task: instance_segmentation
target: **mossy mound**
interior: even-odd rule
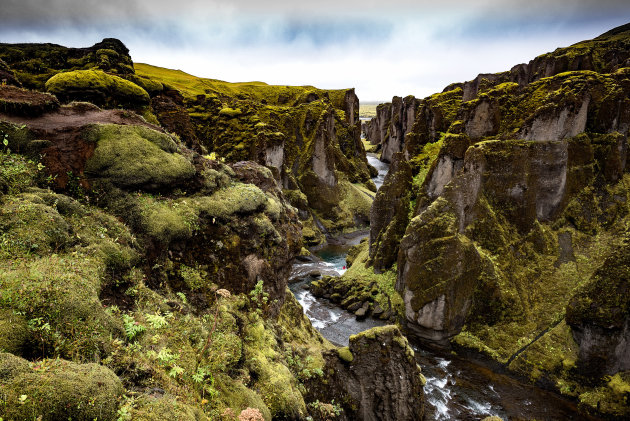
[[[5,198],[1,210],[4,230],[0,250],[0,282],[2,286],[0,305],[7,311],[20,313],[27,320],[30,346],[22,348],[22,352],[31,356],[59,355],[81,359],[106,354],[110,348],[112,338],[122,333],[121,325],[105,312],[99,301],[99,295],[109,277],[122,278],[138,257],[131,247],[133,240],[129,232],[118,220],[97,210],[90,210],[66,196],[35,189],[21,195]],[[17,329],[15,339],[20,343]]]
[[[78,364],[63,360],[45,360],[32,364],[11,354],[3,353],[0,356],[0,390],[3,396],[0,406],[0,415],[6,419],[29,419],[34,417],[44,420],[54,420],[70,418],[80,420],[90,420],[94,419],[113,420],[117,419],[117,411],[123,390],[122,383],[114,373],[105,367],[95,364]]]
[[[97,178],[109,181],[115,185],[125,188],[137,188],[141,187],[151,190],[156,190],[180,184],[191,178],[195,173],[195,169],[189,160],[178,152],[177,144],[170,136],[142,126],[92,125],[84,133],[85,141],[97,143],[92,157],[87,161],[85,173],[88,178]]]
[[[16,194],[21,192],[33,185],[38,177],[37,164],[31,160],[21,155],[14,154],[0,153],[0,192],[3,194]]]
[[[207,215],[208,217],[219,218],[224,220],[235,214],[247,215],[264,209],[270,201],[266,195],[256,186],[249,184],[237,184],[227,188],[219,190],[211,196],[200,198],[196,200],[202,215]]]
[[[60,106],[57,98],[49,94],[31,91],[11,86],[0,86],[0,112],[17,115],[28,116],[37,116],[56,109]]]
[[[5,251],[23,255],[32,254],[43,255],[53,252],[62,252],[72,243],[72,236],[71,227],[55,208],[47,205],[40,199],[28,195],[7,199],[0,210],[0,224],[4,227],[3,237],[5,244]]]
[[[120,106],[118,105],[133,107],[148,105],[149,101],[149,95],[144,89],[134,83],[115,75],[111,75],[99,70],[78,70],[69,72],[58,73],[47,81],[45,87],[47,91],[57,96],[60,100],[65,101],[79,100],[92,102],[98,105],[113,107]]]
[[[14,70],[14,74],[28,89],[44,90],[44,84],[51,77],[60,72],[76,70],[98,69],[120,75],[128,75],[133,74],[133,64],[129,55],[129,51],[123,43],[116,39],[106,38],[89,48],[70,48],[53,44],[38,44],[34,43],[22,44],[0,44],[0,57]]]
[[[21,315],[9,309],[0,309],[0,351],[6,352],[19,355],[23,353],[31,340],[31,333],[26,319]]]

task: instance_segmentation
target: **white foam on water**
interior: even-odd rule
[[[451,361],[449,360],[444,359],[440,358],[436,358],[436,359],[438,362],[438,366],[443,369],[445,369],[450,365]]]
[[[468,404],[467,408],[473,411],[473,413],[483,415],[487,414],[491,409],[491,405],[488,403],[480,403],[472,399],[468,399]]]
[[[449,416],[449,410],[446,403],[444,402],[438,401],[436,402],[431,402],[436,409],[435,418],[437,420],[448,420],[452,417]]]
[[[337,313],[332,310],[329,310],[329,314],[331,322],[334,323],[338,321],[340,317],[340,314]]]
[[[327,325],[324,321],[319,320],[315,318],[311,318],[311,325],[317,329],[322,329],[328,326]]]

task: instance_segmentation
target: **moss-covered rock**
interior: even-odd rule
[[[181,421],[204,421],[209,419],[201,409],[193,407],[183,402],[178,402],[176,396],[142,396],[133,403],[132,409],[125,411],[122,417],[134,420],[147,421],[155,421],[167,419]]]
[[[0,309],[0,351],[19,355],[23,353],[31,340],[31,333],[26,319],[21,315],[9,309]]]
[[[39,417],[43,420],[50,420],[71,418],[79,420],[101,419],[106,420],[116,420],[119,403],[123,390],[122,383],[112,371],[97,364],[78,364],[63,360],[45,360],[31,365],[11,354],[3,353],[0,357],[0,371],[2,375],[0,386],[3,396],[0,406],[0,414],[7,419],[26,419],[32,417]]]
[[[612,375],[620,371],[630,370],[630,350],[629,344],[630,324],[630,300],[628,292],[630,277],[630,257],[627,237],[622,246],[611,254],[595,272],[587,284],[581,287],[568,303],[566,317],[567,323],[573,330],[574,336],[580,347],[579,362],[580,368],[592,376]]]
[[[178,152],[177,144],[170,136],[142,126],[92,125],[84,133],[84,138],[89,142],[94,142],[96,146],[93,156],[86,163],[85,173],[88,178],[96,178],[106,180],[118,186],[125,188],[134,188],[143,187],[150,190],[155,190],[183,183],[192,177],[195,173],[195,169],[189,160]]]
[[[128,75],[133,73],[132,61],[129,55],[129,51],[121,41],[111,38],[105,38],[100,42],[88,48],[70,48],[50,43],[42,44],[33,43],[19,44],[0,44],[0,56],[14,71],[14,75],[29,89],[44,90],[44,84],[52,76],[62,71],[75,70],[98,69],[120,75]]]
[[[371,329],[350,337],[349,347],[336,350],[326,354],[327,396],[339,402],[343,409],[340,420],[380,418],[386,420],[417,420],[423,418],[424,412],[423,377],[414,358],[414,353],[396,326],[390,325]]]
[[[272,170],[276,179],[284,189],[303,192],[307,200],[305,206],[296,206],[303,211],[301,221],[309,221],[310,211],[314,209],[328,230],[339,231],[366,222],[369,206],[367,198],[357,194],[357,189],[348,187],[350,183],[369,183],[370,174],[361,140],[357,114],[358,100],[353,90],[341,91],[323,91],[308,87],[271,86],[260,83],[234,84],[213,80],[203,80],[178,72],[143,65],[138,67],[141,74],[174,87],[181,93],[181,102],[186,108],[198,139],[202,139],[203,146],[228,162],[251,160],[267,166]],[[183,117],[180,124],[171,126],[184,138],[192,138]],[[323,240],[320,228],[312,224],[313,235],[309,235],[309,243]],[[159,117],[171,122],[172,113]],[[350,195],[350,200],[343,199]],[[338,185],[347,182],[345,186]]]
[[[403,158],[402,154],[398,154],[389,170],[382,187],[378,191],[373,205],[370,212],[370,259],[375,269],[381,271],[389,268],[397,261],[398,251],[398,245],[404,234],[409,218],[409,201],[412,179],[411,168]]]
[[[119,105],[135,107],[149,104],[149,96],[145,90],[134,83],[115,75],[108,74],[99,70],[77,70],[75,71],[59,73],[50,78],[45,85],[47,91],[55,95],[63,101],[80,100],[87,100],[96,104],[112,107]]]

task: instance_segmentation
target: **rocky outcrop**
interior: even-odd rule
[[[474,244],[464,237],[459,235],[458,219],[452,206],[446,200],[438,199],[425,211],[411,221],[400,244],[398,278],[396,284],[396,288],[403,298],[405,305],[405,315],[408,330],[419,337],[440,342],[453,336],[461,330],[471,306],[473,293],[481,275],[481,258]]]
[[[115,420],[117,415],[118,401],[122,397],[123,389],[121,381],[111,370],[97,364],[78,364],[63,360],[51,361],[45,370],[37,370],[30,366],[28,361],[7,353],[0,353],[0,387],[5,404],[0,411],[3,416],[13,419],[25,419],[33,416],[48,419],[58,419],[70,417],[76,419],[90,419],[99,418],[107,420]]]
[[[382,148],[380,159],[385,162],[391,162],[394,154],[402,151],[405,143],[405,137],[411,130],[414,123],[419,102],[414,96],[408,96],[404,98],[394,97],[391,104],[380,104],[377,108],[377,116],[368,122],[367,133],[367,139],[372,145],[380,144]]]
[[[353,89],[330,91],[307,87],[271,86],[259,83],[235,84],[213,80],[203,80],[204,89],[197,88],[200,79],[173,71],[140,64],[137,76],[169,87],[153,98],[154,110],[161,121],[173,128],[186,142],[193,137],[187,128],[193,128],[201,147],[227,162],[250,160],[268,167],[291,199],[307,229],[306,241],[311,245],[322,240],[324,232],[332,233],[364,224],[368,219],[369,200],[353,183],[369,187],[371,175],[360,136],[361,129],[358,114],[358,99]],[[154,106],[164,104],[164,95],[178,96],[177,102],[187,109],[190,124],[171,125],[169,121],[181,115],[170,106],[161,111]],[[348,193],[359,200],[345,200]],[[182,84],[182,78],[190,78],[190,84]],[[177,118],[178,122],[185,123],[183,118]]]
[[[409,346],[406,339],[394,325],[374,328],[350,337],[349,347],[329,352],[326,356],[326,365],[325,370],[327,378],[329,396],[344,397],[339,400],[344,410],[340,420],[424,420],[424,402],[423,387],[426,382],[414,358],[414,352]]]
[[[163,127],[169,132],[173,133],[177,133],[187,146],[199,153],[203,152],[200,143],[189,115],[183,105],[183,98],[179,92],[174,90],[166,90],[151,98],[151,108],[160,124]]]
[[[17,77],[26,88],[42,90],[46,81],[54,75],[60,72],[79,70],[96,69],[122,76],[134,74],[133,64],[127,48],[121,41],[111,38],[106,38],[90,47],[84,48],[70,48],[54,44],[0,44],[0,58],[6,62],[15,72]]]
[[[629,25],[624,25],[605,33],[592,40],[583,41],[568,47],[557,49],[553,52],[541,55],[527,63],[516,65],[506,72],[491,74],[479,74],[474,80],[449,85],[444,91],[448,91],[460,86],[463,90],[463,101],[469,101],[497,85],[508,82],[513,82],[522,87],[541,79],[572,71],[592,71],[600,73],[612,73],[630,65],[630,56],[627,39],[623,35],[628,29]]]
[[[390,267],[397,260],[398,246],[408,223],[409,215],[409,201],[412,179],[411,168],[404,159],[401,153],[398,153],[389,169],[383,184],[377,193],[370,214],[370,235],[369,239],[370,249],[369,256],[375,270],[381,271]]]
[[[567,306],[566,320],[579,347],[579,357],[578,364],[581,371],[592,377],[597,377],[630,370],[630,301],[628,293],[630,289],[630,247],[627,234],[622,247],[611,254],[596,271],[591,279],[572,297]]]

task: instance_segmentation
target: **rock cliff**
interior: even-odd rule
[[[338,419],[373,420],[424,420],[424,408],[423,387],[426,381],[414,359],[414,352],[409,346],[406,339],[394,325],[371,329],[350,337],[349,346],[329,352],[326,356],[325,375],[327,379],[327,394],[332,398],[339,399],[344,410],[344,416]]]
[[[380,113],[369,123],[368,138],[386,151],[394,144],[411,169],[411,174],[387,188],[397,198],[406,190],[410,193],[409,205],[393,211],[374,214],[370,250],[379,250],[382,244],[392,244],[397,254],[396,266],[391,259],[374,261],[374,269],[381,272],[389,267],[397,271],[396,288],[403,302],[406,331],[420,338],[479,352],[539,384],[579,399],[582,409],[622,417],[629,414],[623,391],[627,381],[627,304],[623,297],[627,282],[624,272],[625,235],[628,229],[627,149],[630,124],[630,26],[624,25],[594,39],[548,53],[504,73],[480,75],[472,81],[450,85],[442,92],[415,102],[415,118],[402,119],[403,102],[398,98],[379,107]]]

